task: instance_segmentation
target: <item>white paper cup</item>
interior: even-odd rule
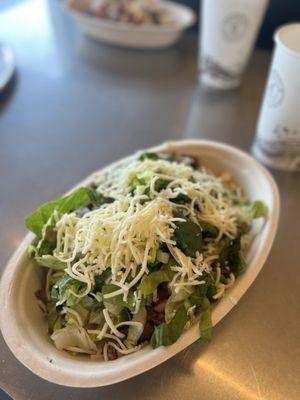
[[[240,84],[241,77],[253,48],[268,2],[268,0],[202,0],[201,20],[200,39],[199,37],[200,48],[199,52],[200,82],[211,88],[220,89],[230,89],[236,87]]]
[[[275,168],[292,171],[295,170],[300,170],[300,23],[295,23],[286,25],[280,28],[275,32],[274,39],[276,45],[262,104],[256,132],[256,137],[254,142],[253,151],[255,157],[265,164]]]

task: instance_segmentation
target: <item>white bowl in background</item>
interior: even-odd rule
[[[198,324],[194,325],[181,336],[177,342],[168,347],[161,347],[154,350],[148,346],[137,352],[109,362],[95,361],[85,357],[73,357],[64,352],[57,350],[51,342],[47,333],[47,323],[39,308],[34,294],[41,286],[41,280],[42,268],[37,268],[28,258],[26,248],[34,239],[34,234],[28,234],[22,242],[10,260],[3,274],[0,286],[0,327],[5,341],[17,359],[33,372],[46,380],[63,385],[77,387],[98,387],[122,381],[146,371],[170,358],[197,340],[199,336]],[[270,251],[276,232],[279,215],[279,195],[277,187],[269,172],[249,155],[233,147],[215,142],[200,140],[188,140],[187,141],[167,142],[148,151],[175,152],[179,154],[195,156],[200,159],[201,164],[218,173],[228,171],[243,189],[250,200],[262,200],[267,204],[269,211],[269,216],[262,230],[253,242],[249,251],[246,256],[247,262],[247,269],[237,280],[234,286],[227,290],[224,297],[214,306],[212,316],[214,326],[232,309],[252,283],[262,267]],[[93,181],[94,173],[77,186],[84,186]],[[105,169],[115,166],[135,156],[131,156],[113,164]]]
[[[68,0],[65,4],[66,10],[75,20],[83,31],[88,35],[97,40],[111,44],[126,47],[144,49],[156,49],[169,47],[178,41],[184,30],[191,26],[195,23],[196,19],[194,11],[188,7],[179,4],[161,0],[161,4],[167,9],[174,20],[174,24],[166,25],[143,24],[137,25],[130,23],[114,21],[108,19],[92,16],[76,10],[76,8],[81,9],[85,5],[89,4],[91,0]]]

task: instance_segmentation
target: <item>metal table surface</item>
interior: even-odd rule
[[[105,46],[83,37],[62,10],[59,3],[41,0],[17,1],[2,0],[0,7],[0,38],[13,46],[18,66],[16,79],[0,100],[0,265],[1,270],[25,233],[23,217],[41,203],[61,194],[92,171],[135,150],[170,139],[196,137],[215,139],[249,150],[253,139],[258,110],[270,59],[268,52],[256,51],[252,58],[242,86],[239,90],[229,93],[209,94],[197,85],[196,50],[196,37],[188,33],[178,46],[165,51],[133,51]],[[274,175],[280,188],[282,205],[279,229],[272,251],[262,271],[252,286],[234,309],[214,330],[212,343],[202,347],[193,345],[162,365],[133,379],[111,386],[95,389],[72,389],[49,383],[37,377],[19,363],[0,338],[0,385],[16,400],[82,399],[120,399],[151,400],[202,399],[295,400],[300,398],[299,375],[300,305],[299,258],[299,223],[300,183],[299,174],[275,173]]]

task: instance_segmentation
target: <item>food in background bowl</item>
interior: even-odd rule
[[[103,0],[94,4],[89,0],[66,0],[66,10],[72,17],[83,31],[89,36],[99,41],[119,46],[140,49],[157,49],[165,48],[172,45],[178,41],[184,31],[195,23],[196,17],[193,10],[181,4],[167,1],[161,1],[145,2],[140,0],[130,1],[125,3],[124,0],[118,2]]]
[[[159,1],[153,0],[94,0],[87,6],[86,12],[94,16],[120,22],[123,22],[135,24],[148,24],[163,25],[172,23],[172,19],[167,8],[162,5]]]
[[[137,351],[145,344],[150,342],[152,348],[172,345],[190,325],[199,322],[202,341],[208,341],[212,333],[211,308],[224,294],[246,267],[244,254],[251,241],[252,221],[258,217],[264,221],[268,209],[262,201],[249,202],[245,197],[242,190],[225,171],[218,176],[203,167],[198,168],[198,159],[161,153],[145,153],[100,175],[87,187],[79,188],[67,196],[43,205],[27,217],[25,225],[39,237],[37,243],[29,247],[30,254],[39,265],[47,268],[45,286],[37,292],[38,300],[47,318],[49,335],[57,348],[75,355],[84,353],[107,361]]]

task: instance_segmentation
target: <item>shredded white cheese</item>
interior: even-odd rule
[[[74,213],[64,215],[56,221],[57,245],[53,255],[68,265],[66,272],[73,278],[86,284],[85,292],[73,295],[82,297],[89,293],[94,283],[94,277],[111,267],[111,283],[119,287],[116,291],[103,296],[107,299],[122,294],[126,300],[130,289],[149,272],[147,265],[149,254],[156,251],[157,243],[165,243],[178,264],[173,270],[177,272],[171,284],[178,291],[183,287],[203,284],[199,277],[205,272],[211,272],[211,265],[219,255],[215,243],[224,235],[230,238],[235,237],[237,232],[236,211],[231,191],[227,188],[222,179],[210,174],[204,170],[196,171],[189,166],[181,163],[147,159],[143,161],[136,160],[111,171],[101,178],[98,189],[102,194],[116,199],[113,203],[107,204],[80,217]],[[179,250],[173,236],[176,222],[183,219],[174,216],[174,209],[180,209],[191,219],[196,222],[199,218],[212,224],[218,228],[219,232],[218,238],[211,243],[206,243],[206,249],[195,258],[188,257]],[[191,199],[191,203],[176,204],[171,201],[180,194],[185,194]],[[136,179],[142,189],[149,188],[148,194],[138,194],[139,189],[132,195],[132,183]],[[166,180],[168,185],[158,192],[154,187],[160,178]],[[140,305],[137,304],[135,313]]]
[[[170,268],[173,273],[168,285],[173,295],[191,294],[201,285],[205,284],[205,275],[211,273],[215,281],[216,292],[213,298],[217,300],[223,296],[226,289],[233,285],[235,278],[231,272],[225,283],[218,260],[223,245],[221,240],[225,237],[232,239],[237,237],[240,210],[238,204],[244,201],[240,189],[236,187],[228,174],[218,178],[204,169],[196,171],[190,166],[180,162],[173,161],[147,159],[131,161],[106,173],[98,175],[97,190],[101,195],[113,198],[113,202],[108,202],[97,208],[86,212],[80,211],[62,215],[55,213],[56,247],[52,255],[67,265],[65,273],[84,284],[83,289],[76,293],[69,289],[75,297],[81,298],[89,294],[99,303],[104,303],[103,318],[101,314],[101,325],[87,324],[85,331],[83,318],[77,310],[64,306],[62,312],[67,315],[67,327],[72,326],[69,332],[65,327],[52,335],[53,340],[60,340],[57,346],[75,352],[84,352],[97,357],[101,353],[106,361],[117,354],[128,354],[136,351],[142,346],[133,346],[123,332],[134,327],[142,332],[144,327],[143,323],[135,320],[141,308],[159,300],[159,294],[157,289],[144,301],[141,291],[137,286],[151,270],[153,263],[158,261],[166,265],[171,258]],[[180,248],[185,249],[176,243],[178,222],[185,222],[186,218],[201,226],[205,221],[217,229],[219,236],[211,238],[204,237],[201,249],[191,257],[186,255]],[[132,320],[117,322],[119,319],[108,305],[110,299],[122,295],[125,302],[130,299],[130,309]],[[104,283],[115,285],[115,289],[109,293],[94,293],[96,277],[108,270],[109,274]],[[50,299],[50,289],[56,275],[49,271],[46,281],[46,297]],[[196,316],[196,305],[187,308],[190,320],[186,326],[190,325]],[[62,298],[56,305],[63,304],[66,300]],[[243,247],[247,245],[245,238],[242,242]],[[70,338],[70,331],[75,337]]]

